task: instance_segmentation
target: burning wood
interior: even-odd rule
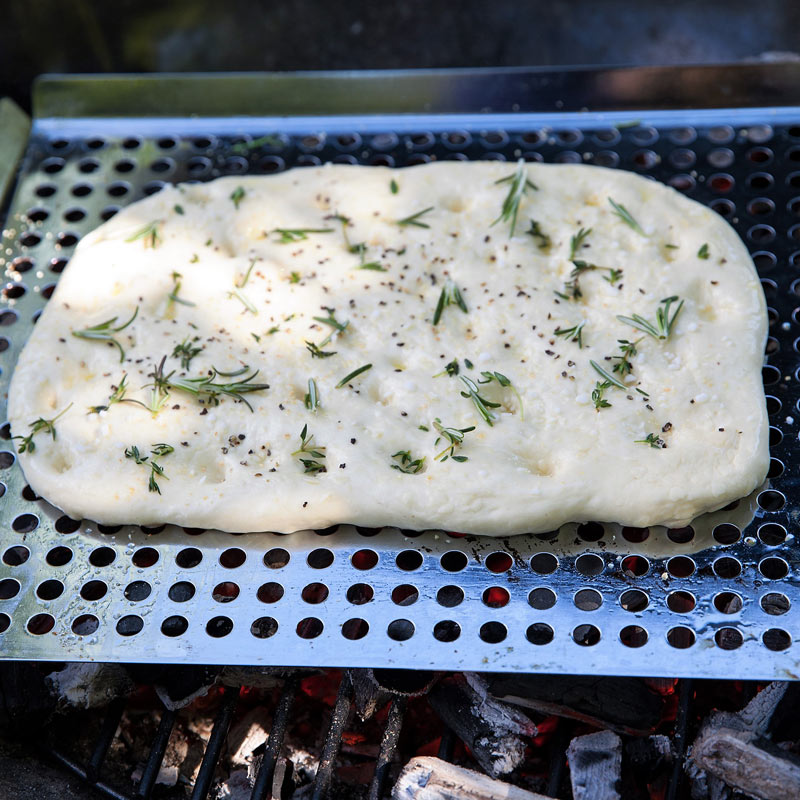
[[[116,664],[80,663],[69,663],[61,670],[50,674],[47,678],[48,685],[61,706],[68,705],[80,708],[103,708],[113,700],[128,694],[134,689],[134,685],[124,667]]]
[[[433,757],[418,757],[412,759],[401,772],[392,792],[392,800],[553,800],[546,796],[528,791]]]
[[[622,749],[621,738],[611,731],[603,731],[596,733],[575,737],[571,742],[567,751],[567,757],[569,762],[572,791],[574,800],[620,800]]]

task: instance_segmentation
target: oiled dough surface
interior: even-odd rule
[[[514,238],[506,221],[497,221],[515,165],[492,163],[440,163],[399,170],[338,166],[172,187],[127,208],[82,240],[22,353],[12,380],[9,414],[14,434],[25,435],[36,418],[50,419],[73,403],[56,424],[56,439],[41,431],[20,461],[32,488],[70,515],[107,523],[174,524],[237,531],[293,531],[346,521],[369,527],[434,528],[491,535],[546,531],[568,521],[614,521],[630,525],[678,525],[751,492],[764,478],[768,461],[766,413],[760,371],[767,322],[763,294],[748,252],[731,228],[714,213],[661,184],[624,172],[585,166],[525,165],[532,187],[522,195]],[[217,406],[176,390],[157,414],[128,402],[91,415],[127,374],[128,398],[148,402],[150,376],[163,356],[174,378],[247,368],[270,388],[245,395],[255,411],[224,395]],[[609,407],[596,410],[590,396],[598,379],[590,359],[612,371],[619,339],[638,340],[630,391],[606,389]],[[437,375],[455,358],[462,374],[478,381],[483,370],[505,375],[519,394],[495,382],[481,386],[481,396],[499,404],[492,427],[480,417],[458,376]],[[685,301],[668,341],[656,340],[617,320],[618,314],[654,320],[660,299],[674,295]],[[569,240],[582,228],[591,230],[576,258],[623,271],[614,284],[601,269],[581,274],[579,300],[559,298],[572,269]],[[453,428],[474,427],[456,452],[467,461],[436,461],[434,418]],[[137,320],[115,336],[126,351],[124,361],[115,346],[70,335],[116,316],[121,325],[139,307]],[[160,494],[148,490],[149,468],[124,456],[131,444],[147,455],[155,442],[175,447],[161,462]],[[326,472],[306,474],[297,454],[303,425],[324,450]],[[304,343],[321,343],[332,329],[312,319],[329,315],[348,326],[323,349],[336,355],[315,359]],[[434,327],[434,309],[448,278],[459,288],[469,312],[449,304]],[[203,348],[185,371],[170,353],[187,336]],[[392,469],[398,450],[426,460],[418,475]],[[283,244],[274,229],[333,229]],[[583,322],[583,348],[553,332]],[[310,377],[317,383],[320,405],[313,413],[303,403]],[[645,235],[617,217],[608,198],[626,207]],[[363,256],[349,250],[335,214],[347,217],[349,245],[364,243]],[[345,375],[368,363],[373,366],[341,388],[334,388]],[[636,442],[651,432],[664,439],[664,450]],[[182,276],[178,297],[190,304],[169,301],[176,271]],[[415,226],[396,223],[431,206]],[[159,238],[133,237],[154,222]],[[527,235],[532,218],[549,241]],[[357,269],[362,259],[386,271]]]

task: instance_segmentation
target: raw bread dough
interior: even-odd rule
[[[764,478],[768,462],[768,426],[760,374],[767,323],[763,293],[751,259],[736,233],[715,213],[656,182],[625,172],[587,166],[453,162],[402,169],[333,166],[172,187],[130,206],[82,240],[21,355],[11,385],[9,415],[14,435],[27,436],[30,424],[68,410],[55,422],[56,438],[41,430],[20,460],[32,489],[72,516],[106,523],[175,524],[235,531],[291,531],[348,522],[370,527],[435,528],[494,536],[551,530],[568,521],[613,521],[635,526],[679,525],[750,493]],[[94,414],[126,376],[126,398],[148,403],[153,372],[164,355],[172,379],[249,369],[238,377],[216,377],[217,384],[249,377],[270,388],[242,395],[254,409],[229,396],[205,397],[172,390],[158,414],[126,401]],[[639,340],[628,391],[612,386],[603,393],[610,406],[596,409],[591,395],[599,378],[590,359],[612,372],[621,339]],[[616,318],[636,314],[653,322],[661,300],[675,294],[684,302],[668,340],[655,339]],[[491,426],[481,417],[460,376],[479,381],[483,371],[507,377],[511,387],[494,380],[479,386],[480,396],[497,404]],[[518,167],[532,183],[520,196],[515,234],[510,238],[510,219],[498,218]],[[70,335],[116,316],[117,328],[139,309],[135,321],[114,335],[126,357],[113,344]],[[571,238],[589,228],[573,259],[609,269],[586,270],[578,277],[582,298],[563,299],[571,270]],[[150,461],[138,464],[124,452],[134,444],[147,457],[158,442],[175,448],[160,458],[159,492],[149,491]],[[468,460],[434,460],[448,442],[436,443],[435,418],[447,427],[470,428],[452,454]],[[468,311],[446,304],[435,327],[431,322],[444,289],[453,299],[456,286]],[[183,371],[173,348],[184,340],[202,349]],[[323,454],[317,457],[297,452],[304,425]],[[582,346],[553,332],[583,322]],[[425,463],[417,474],[403,472],[401,450]],[[331,332],[327,357],[313,357],[305,342],[320,345]],[[320,406],[312,412],[303,401],[314,378]],[[608,199],[624,207],[641,230],[625,223]],[[337,389],[343,377],[368,363],[373,366]],[[325,472],[305,472],[300,458],[325,466]],[[343,332],[313,318],[328,318],[329,308]],[[322,229],[330,232],[280,233],[276,229]],[[456,358],[460,375],[440,374]],[[649,433],[667,448],[642,443]],[[542,236],[528,235],[534,219]]]

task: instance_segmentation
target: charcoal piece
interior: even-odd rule
[[[359,717],[363,722],[372,717],[377,710],[393,699],[401,697],[416,697],[427,693],[436,680],[436,676],[433,672],[386,669],[374,669],[369,668],[348,670],[354,693],[354,702]]]
[[[547,715],[551,714],[576,719],[595,726],[631,735],[645,735],[653,732],[662,720],[663,698],[649,688],[642,680],[635,678],[580,676],[522,675],[509,673],[485,675],[490,694],[505,702],[532,709]]]
[[[392,800],[553,800],[543,795],[528,791],[433,757],[417,757],[410,760],[400,774],[392,792]]]
[[[574,800],[620,800],[622,749],[621,738],[611,731],[606,731],[576,737],[571,742],[567,750],[572,790]]]
[[[135,687],[126,669],[122,665],[90,662],[66,664],[63,669],[50,673],[47,677],[46,681],[60,707],[70,706],[80,708],[101,708],[107,705],[114,699],[128,695]]]
[[[205,695],[218,678],[221,668],[201,665],[163,665],[131,664],[126,667],[136,683],[153,683],[159,697],[167,709],[176,710],[184,707],[198,697]]]
[[[493,777],[508,774],[523,761],[527,738],[537,735],[536,725],[520,711],[497,700],[486,694],[485,686],[477,676],[469,674],[462,679],[453,679],[437,684],[428,696],[429,702],[440,717],[470,749],[483,770]]]

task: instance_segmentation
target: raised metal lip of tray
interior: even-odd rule
[[[416,84],[422,113],[410,114],[408,96],[399,114],[383,99],[384,113],[314,114],[313,105],[290,117],[278,101],[255,106],[263,116],[238,116],[215,95],[208,117],[188,117],[180,102],[154,109],[155,78],[105,81],[48,78],[37,86],[35,121],[2,236],[0,259],[8,280],[0,298],[0,393],[4,399],[15,359],[78,239],[119,207],[159,188],[162,182],[274,171],[298,164],[330,161],[407,164],[433,157],[576,161],[628,168],[671,184],[726,216],[753,251],[771,311],[765,370],[773,459],[769,487],[681,532],[622,530],[617,526],[565,526],[558,534],[494,539],[455,536],[446,532],[360,531],[350,526],[290,536],[125,528],[113,529],[71,521],[31,494],[14,459],[7,426],[0,427],[0,522],[0,657],[24,659],[416,668],[791,679],[799,675],[797,501],[796,341],[799,318],[795,273],[800,257],[800,108],[762,108],[565,112],[538,109],[536,88],[544,72],[476,75],[433,74]],[[478,102],[466,90],[511,81],[532,87],[516,113],[507,92],[485,101],[493,113],[471,113]],[[320,95],[320,75],[292,82],[292,109]],[[114,116],[102,102],[118,93],[132,109],[138,91],[148,116]],[[630,103],[636,94],[637,70],[610,71]],[[800,69],[765,71],[773,84],[789,85]],[[691,74],[733,84],[740,73],[715,70]],[[237,76],[214,81],[215,93],[235,88]],[[256,148],[236,147],[266,134],[276,137]],[[674,83],[674,73],[662,70],[659,86]],[[387,76],[382,85],[390,96],[398,76]],[[64,117],[72,98],[82,117]],[[466,113],[451,113],[464,92]],[[580,85],[590,86],[592,74],[583,72]],[[428,99],[439,91],[439,108]]]

